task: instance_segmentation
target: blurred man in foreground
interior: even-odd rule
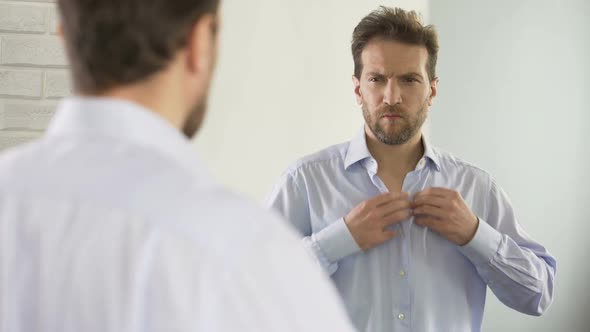
[[[60,0],[58,4],[63,22],[63,31],[77,96],[63,100],[43,139],[7,152],[0,157],[0,332],[58,331],[63,332],[174,331],[352,331],[332,286],[306,257],[295,236],[271,215],[216,185],[193,152],[189,140],[201,125],[216,57],[219,3],[215,0]]]

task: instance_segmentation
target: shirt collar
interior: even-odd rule
[[[346,153],[344,164],[345,170],[348,170],[350,166],[356,163],[368,158],[372,158],[367,146],[366,142],[366,138],[364,125],[357,133],[350,142],[348,149]]]
[[[108,137],[129,142],[152,149],[171,158],[191,172],[204,179],[211,179],[203,164],[198,157],[188,138],[156,113],[138,104],[121,99],[98,97],[78,97],[65,98],[60,102],[57,111],[46,132],[46,136],[50,137],[71,134],[86,136],[93,136]],[[204,180],[204,184],[210,180]]]
[[[429,140],[424,133],[423,135],[422,133],[422,141],[425,153],[424,152],[424,157],[429,160],[430,160],[433,165],[437,171],[441,172],[440,161],[440,160],[437,153],[436,154],[435,148],[431,145]]]
[[[366,137],[364,125],[350,142],[345,158],[344,166],[346,171],[352,165],[365,159],[372,158],[372,156],[369,151],[366,142]],[[424,157],[431,161],[437,171],[440,171],[440,163],[439,158],[435,150],[425,135],[423,133],[422,137],[422,141],[424,148]]]

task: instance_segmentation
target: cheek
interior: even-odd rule
[[[383,99],[383,92],[376,88],[368,87],[361,87],[361,96],[365,103],[372,105],[378,105],[382,103]]]
[[[409,88],[402,91],[402,100],[404,100],[404,103],[408,105],[420,105],[424,104],[427,100],[428,96],[428,91],[423,89],[422,87],[418,87],[414,88]]]

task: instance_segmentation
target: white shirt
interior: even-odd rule
[[[7,152],[0,157],[0,332],[58,331],[62,332],[163,331],[351,331],[351,326],[333,288],[305,253],[295,235],[283,224],[257,206],[227,192],[214,183],[200,165],[188,140],[156,114],[129,102],[111,99],[71,98],[63,101],[45,136],[38,141]]]

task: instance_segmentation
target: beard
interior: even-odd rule
[[[200,128],[203,121],[207,106],[206,96],[196,103],[196,104],[191,110],[188,115],[183,126],[182,131],[186,137],[190,139],[193,138]]]
[[[210,86],[215,67],[216,52],[212,57],[212,61],[206,73],[206,85],[202,95],[196,100],[194,105],[190,110],[182,127],[182,132],[187,138],[192,139],[201,127],[206,113]],[[211,27],[214,40],[216,36],[216,23]],[[216,45],[213,49],[217,49]]]
[[[362,108],[364,118],[366,123],[377,139],[381,142],[388,145],[400,145],[406,143],[420,131],[427,117],[428,109],[427,100],[420,107],[419,111],[415,115],[411,115],[404,112],[400,106],[396,105],[393,106],[387,105],[380,107],[375,111],[371,112],[368,108],[364,102]],[[400,116],[391,126],[389,130],[384,127],[381,121],[383,116],[388,114],[394,114]]]

